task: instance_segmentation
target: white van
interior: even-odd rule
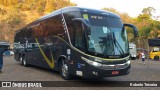
[[[136,58],[137,53],[136,46],[134,43],[129,43],[129,49],[131,57],[131,59],[135,60]]]

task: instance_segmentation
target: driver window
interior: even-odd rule
[[[74,44],[77,48],[82,49],[83,47],[83,32],[82,23],[80,22],[75,22],[74,25],[74,29],[73,27],[74,31],[74,38],[75,36]]]

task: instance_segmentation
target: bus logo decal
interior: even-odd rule
[[[47,62],[50,68],[54,68],[54,61],[53,56],[51,51],[50,50],[51,58],[52,58],[51,61],[49,60],[47,56],[46,56],[44,52],[40,46],[37,38],[36,37],[36,41],[39,49],[46,62]]]
[[[81,64],[79,62],[78,64],[78,68],[81,68]]]

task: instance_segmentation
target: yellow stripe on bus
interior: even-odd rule
[[[51,51],[50,50],[51,58],[52,58],[51,61],[47,58],[49,57],[47,57],[39,44],[37,37],[36,39],[35,39],[39,49],[45,60],[48,64],[50,68],[54,68],[54,61],[53,56]]]

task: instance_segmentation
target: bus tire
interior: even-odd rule
[[[19,64],[23,66],[23,56],[19,56]]]
[[[28,65],[26,57],[24,55],[23,64],[26,68]]]
[[[60,64],[60,73],[61,77],[65,80],[69,80],[73,78],[72,77],[69,73],[69,70],[67,65],[66,60],[63,60],[63,58]]]

